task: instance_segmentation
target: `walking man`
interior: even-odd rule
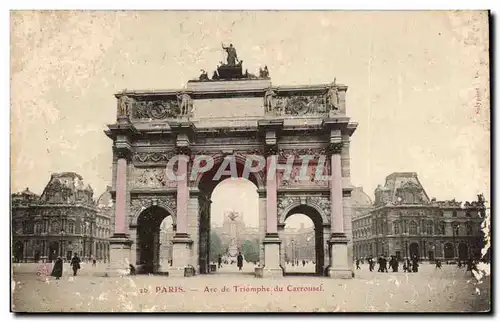
[[[75,254],[72,259],[71,261],[71,265],[73,270],[73,276],[75,276],[77,275],[77,271],[81,268],[80,265],[80,258]]]
[[[242,270],[243,262],[243,257],[240,251],[237,257],[237,265],[239,269],[240,272]]]

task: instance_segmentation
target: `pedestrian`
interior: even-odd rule
[[[382,257],[382,272],[388,272],[388,263],[387,256],[385,255],[383,256]]]
[[[414,255],[412,263],[412,271],[414,272],[418,272],[418,266],[419,266],[417,257],[415,256],[417,255]]]
[[[222,266],[222,258],[220,254],[218,257],[218,268],[221,268]]]
[[[374,265],[373,258],[371,256],[367,259],[368,263],[370,272],[372,272],[374,267]]]
[[[92,257],[92,266],[95,267],[96,267],[96,259],[93,255]]]
[[[356,269],[360,269],[360,261],[357,257],[356,262]]]
[[[398,260],[394,257],[396,256],[391,256],[391,260],[390,260],[389,264],[391,267],[393,272],[398,272],[398,267],[399,265]]]
[[[437,268],[441,269],[441,261],[438,259],[436,259],[435,264],[436,269],[439,269]]]
[[[306,262],[304,261],[306,260],[302,260],[303,267],[305,267]]]
[[[73,276],[75,276],[77,275],[77,271],[81,268],[80,265],[80,258],[75,254],[72,259],[71,262],[71,264],[73,272]]]
[[[240,272],[242,270],[243,262],[243,257],[240,251],[237,257],[237,265],[239,269]]]
[[[59,256],[55,262],[54,265],[53,269],[51,273],[51,276],[55,277],[58,281],[62,276],[63,270],[63,262],[61,257]]]

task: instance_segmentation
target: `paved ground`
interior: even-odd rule
[[[104,270],[104,265],[93,269],[90,265],[83,265],[80,274],[75,278],[71,277],[69,267],[65,265],[63,278],[59,280],[38,276],[36,264],[13,264],[13,310],[19,312],[82,312],[158,311],[173,312],[183,311],[194,312],[228,312],[235,311],[258,312],[268,311],[295,312],[440,312],[488,311],[490,306],[490,281],[487,276],[479,285],[476,279],[463,269],[445,265],[441,271],[435,270],[434,266],[423,264],[419,273],[370,273],[366,265],[356,272],[356,278],[351,280],[333,280],[325,277],[297,276],[274,279],[255,279],[251,273],[253,266],[247,264],[241,273],[234,267],[225,267],[216,274],[197,276],[189,278],[174,278],[162,276],[98,277],[93,275]],[[225,286],[228,291],[223,292]]]

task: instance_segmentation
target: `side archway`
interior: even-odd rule
[[[137,270],[138,273],[156,273],[165,272],[168,268],[167,266],[161,267],[162,259],[166,254],[161,254],[161,240],[160,235],[161,225],[164,219],[170,216],[174,217],[163,207],[156,205],[147,208],[140,212],[139,216],[137,218],[136,233],[135,247]]]
[[[284,228],[286,219],[294,215],[299,214],[307,216],[312,220],[314,229],[315,267],[315,275],[323,275],[326,269],[325,262],[325,234],[329,236],[329,223],[325,223],[326,218],[325,218],[323,210],[319,207],[317,203],[304,203],[299,200],[300,202],[294,201],[286,205],[279,214],[279,227],[282,227],[280,233],[280,239],[283,241],[285,237],[283,228]],[[284,253],[281,253],[281,259],[282,265],[284,268]]]

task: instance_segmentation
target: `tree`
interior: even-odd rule
[[[244,256],[246,261],[251,262],[259,262],[259,244],[258,240],[252,240],[254,241],[246,240],[242,243],[242,253]]]
[[[215,231],[211,231],[210,236],[210,252],[209,257],[210,255],[210,261],[217,261],[218,257],[224,254],[225,250],[222,244],[220,237]]]

